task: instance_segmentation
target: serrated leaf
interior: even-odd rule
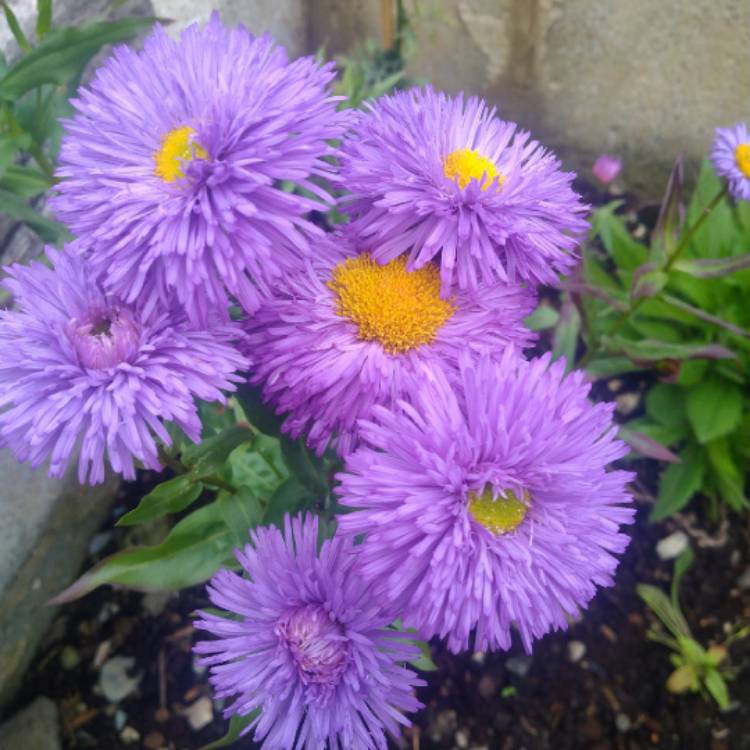
[[[167,515],[180,512],[186,508],[199,497],[203,490],[203,484],[188,474],[183,474],[161,483],[151,492],[142,499],[137,507],[119,519],[117,526],[125,526],[145,523]]]
[[[243,487],[233,494],[225,492],[220,493],[218,500],[220,511],[225,524],[231,532],[236,546],[240,547],[247,543],[249,530],[255,528],[263,518],[263,509],[258,499],[249,488]]]
[[[153,25],[155,18],[128,18],[119,20],[51,30],[40,43],[9,70],[0,80],[0,98],[13,102],[29,91],[45,84],[66,85],[77,78],[94,55],[105,45],[127,40]]]
[[[682,509],[702,485],[706,469],[705,454],[699,445],[691,444],[680,453],[680,463],[671,465],[661,474],[657,501],[651,513],[649,520],[653,522],[665,518]]]
[[[281,484],[269,500],[263,519],[264,525],[274,525],[283,529],[283,519],[286,514],[294,515],[314,503],[315,499],[305,487],[295,478],[290,478]]]
[[[104,584],[116,584],[144,591],[181,589],[207,580],[222,566],[231,561],[234,540],[221,515],[218,503],[214,502],[195,511],[175,525],[167,537],[161,544],[150,547],[134,547],[115,554],[103,560],[84,574],[69,587],[51,600],[50,604],[59,604],[75,600]]]
[[[234,715],[230,718],[229,725],[226,735],[222,738],[201,747],[200,750],[218,750],[221,748],[227,747],[238,741],[254,723],[260,714],[260,708],[245,716]]]
[[[739,387],[723,378],[713,375],[686,391],[686,412],[696,437],[702,445],[730,433],[737,427],[742,413],[743,397]]]

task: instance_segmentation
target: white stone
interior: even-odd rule
[[[209,724],[213,719],[213,707],[211,699],[207,697],[202,697],[197,700],[187,708],[185,709],[184,713],[191,728],[195,731],[199,731]]]
[[[689,544],[689,538],[683,531],[676,531],[659,541],[656,546],[656,552],[660,559],[665,561],[675,559],[686,549]]]
[[[130,676],[135,665],[134,657],[115,656],[104,663],[100,671],[99,680],[99,686],[105,698],[111,703],[118,703],[134,692],[141,680],[141,675]]]
[[[586,645],[582,642],[577,640],[573,640],[567,643],[567,653],[569,661],[576,663],[580,661],[584,656],[586,652]]]

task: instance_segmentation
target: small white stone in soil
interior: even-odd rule
[[[135,659],[131,657],[115,656],[104,663],[100,671],[99,686],[106,699],[111,703],[119,703],[136,689],[141,679],[141,674],[131,677],[128,673],[135,665]]]
[[[531,657],[525,656],[515,656],[507,659],[505,666],[511,673],[523,679],[528,673],[531,667],[532,662]]]
[[[574,640],[567,643],[567,653],[569,661],[576,663],[582,659],[586,652],[586,646],[582,641]]]
[[[454,737],[455,742],[458,748],[464,749],[469,747],[469,739],[468,734],[465,729],[460,729],[462,730],[457,731]]]
[[[750,589],[750,566],[739,576],[737,583],[740,588],[744,590]]]
[[[677,558],[687,547],[689,543],[689,538],[683,531],[676,531],[659,541],[656,546],[656,552],[660,559],[665,561]]]
[[[618,730],[622,733],[628,732],[633,724],[630,719],[625,713],[618,713],[615,718],[615,723]]]
[[[195,731],[199,731],[212,722],[213,718],[213,709],[211,700],[207,697],[202,697],[190,706],[184,712],[190,726]]]
[[[616,411],[624,416],[626,416],[633,412],[637,407],[640,401],[640,394],[629,392],[617,396],[615,400],[616,402]]]
[[[124,744],[134,744],[140,740],[140,735],[137,730],[130,726],[126,726],[120,734],[120,738]]]
[[[478,665],[481,666],[485,663],[486,656],[485,652],[481,651],[477,651],[472,654],[471,660]]]
[[[195,675],[199,676],[204,674],[207,670],[207,667],[201,664],[198,657],[194,657],[192,663],[192,669]]]
[[[122,710],[116,710],[114,717],[114,725],[116,730],[119,731],[123,729],[127,721],[127,714]]]

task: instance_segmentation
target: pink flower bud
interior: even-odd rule
[[[596,160],[592,169],[594,177],[603,185],[609,185],[618,175],[622,166],[622,161],[617,157],[607,154],[601,154]]]

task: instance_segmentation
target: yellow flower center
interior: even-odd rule
[[[529,493],[523,489],[520,500],[512,490],[507,490],[497,495],[493,495],[493,491],[488,485],[481,494],[470,492],[468,509],[473,518],[493,534],[500,535],[513,531],[520,525],[526,516],[529,505]]]
[[[205,149],[192,141],[195,131],[191,126],[184,126],[171,131],[164,136],[160,149],[155,153],[155,174],[167,182],[173,182],[184,177],[183,164],[195,158],[206,159],[208,155]]]
[[[377,264],[367,253],[338,263],[327,286],[337,294],[336,315],[347,318],[357,325],[359,338],[366,341],[378,341],[389,354],[403,353],[421,345],[432,342],[441,326],[451,317],[455,308],[451,302],[440,298],[440,280],[438,268],[431,264],[411,272],[406,269],[406,260],[400,257],[384,265]]]
[[[750,143],[744,143],[737,146],[735,154],[737,165],[744,176],[750,179]]]
[[[473,178],[480,182],[482,191],[488,189],[496,177],[498,187],[502,185],[506,178],[497,168],[493,162],[476,151],[468,148],[463,148],[452,152],[444,159],[443,168],[445,176],[456,181],[463,190]]]

